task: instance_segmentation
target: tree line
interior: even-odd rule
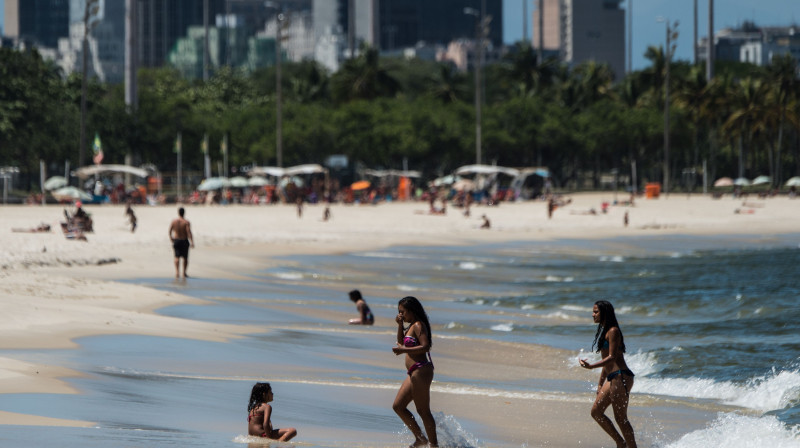
[[[520,42],[498,63],[485,67],[482,115],[482,162],[514,167],[546,166],[559,186],[598,187],[602,175],[615,171],[628,177],[635,166],[638,182],[664,182],[664,129],[666,57],[662,48],[650,47],[645,54],[651,65],[617,80],[608,66],[589,62],[571,68],[552,59],[537,63],[536,51]],[[314,62],[287,63],[282,66],[283,164],[322,163],[329,155],[342,155],[369,168],[402,168],[404,164],[430,178],[476,161],[474,74],[460,72],[450,65],[413,59],[381,58],[374,48],[363,48],[358,57],[346,61],[333,75]],[[183,170],[203,171],[201,143],[207,133],[210,143],[211,160],[222,160],[220,141],[227,135],[229,166],[276,164],[276,74],[273,67],[248,74],[223,67],[206,82],[183,79],[174,68],[140,69],[138,107],[130,112],[124,102],[124,85],[88,82],[86,136],[100,135],[106,163],[123,163],[127,154],[136,166],[147,162],[166,172],[176,171],[175,139],[181,132]],[[769,175],[775,185],[800,172],[800,84],[796,61],[789,56],[776,57],[768,67],[718,61],[712,81],[706,81],[704,67],[684,61],[670,62],[670,140],[669,161],[670,185],[682,187],[682,171],[693,168],[699,177],[705,161],[708,178]],[[53,169],[69,160],[74,168],[78,158],[81,88],[81,74],[66,76],[52,63],[44,60],[35,49],[21,52],[0,48],[0,165],[19,166],[31,191],[38,188],[39,159]]]

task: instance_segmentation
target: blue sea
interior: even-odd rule
[[[65,366],[85,374],[67,381],[82,392],[76,395],[20,394],[3,395],[0,410],[98,422],[95,428],[3,428],[1,446],[124,447],[220,447],[263,446],[244,435],[247,395],[253,382],[267,378],[275,390],[275,426],[292,425],[300,430],[299,442],[272,446],[405,446],[412,440],[389,406],[404,373],[369,361],[386,353],[393,342],[392,332],[375,328],[354,328],[325,317],[325,312],[356,314],[345,291],[361,288],[378,321],[392,321],[398,298],[411,294],[424,301],[436,337],[463,337],[552,346],[564,350],[569,364],[577,366],[577,357],[587,357],[595,330],[590,311],[595,300],[604,299],[614,303],[628,351],[625,359],[637,375],[633,393],[656,405],[712,408],[716,414],[698,428],[688,424],[685,434],[660,434],[657,427],[637,428],[637,406],[628,411],[642,446],[667,448],[736,447],[800,448],[800,235],[763,238],[756,236],[703,237],[683,236],[489,244],[454,247],[399,247],[334,255],[282,257],[275,266],[242,280],[193,279],[181,284],[168,279],[138,279],[134,283],[206,299],[211,305],[182,305],[160,309],[161,314],[222,323],[256,325],[264,331],[224,343],[124,335],[81,338],[77,350],[4,351],[0,355]],[[483,431],[481,425],[453,414],[437,414],[443,445],[466,447],[515,446]],[[463,378],[437,374],[435,386],[490,395],[488,387]],[[564,382],[555,390],[542,390],[542,383],[529,386],[536,391],[586,395],[593,384]],[[520,383],[492,382],[490,394],[519,394]],[[610,440],[598,439],[594,446],[611,446]],[[375,394],[385,406],[375,406]]]

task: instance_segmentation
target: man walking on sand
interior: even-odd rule
[[[179,217],[173,220],[169,229],[169,235],[172,241],[175,256],[174,261],[176,273],[176,278],[179,278],[179,272],[180,258],[184,259],[183,268],[183,274],[184,278],[188,277],[186,273],[188,262],[188,255],[190,246],[194,249],[193,236],[191,230],[189,221],[184,218],[184,209],[182,206],[178,211]]]

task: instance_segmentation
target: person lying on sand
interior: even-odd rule
[[[12,232],[23,233],[39,233],[50,232],[51,228],[49,224],[42,223],[39,226],[31,228],[12,228]]]

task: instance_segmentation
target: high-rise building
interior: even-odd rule
[[[535,10],[533,23],[535,27],[539,22],[539,14],[543,14],[543,43],[542,47],[545,52],[557,52],[561,61],[574,65],[589,61],[607,64],[619,79],[625,74],[625,12],[620,6],[623,0],[545,0],[542,11]],[[539,31],[535,29],[533,42],[534,48],[539,48]]]
[[[502,20],[503,12],[502,1],[491,0],[377,0],[378,23],[376,28],[378,45],[381,50],[392,50],[396,48],[413,47],[419,43],[448,45],[451,41],[464,38],[473,39],[477,33],[477,16],[464,13],[466,8],[470,8],[479,14],[483,13],[486,17],[491,16],[486,25],[486,38],[497,48],[502,47],[503,24]]]
[[[69,7],[68,0],[5,0],[4,11],[4,32],[6,36],[15,40],[39,47],[55,48],[58,43],[58,39],[69,36]]]
[[[136,13],[138,30],[137,53],[139,65],[145,67],[156,67],[164,65],[167,61],[168,55],[175,45],[178,39],[185,36],[190,26],[202,26],[204,22],[204,0],[138,0]],[[225,0],[208,0],[208,26],[213,26],[216,15],[225,13]]]

